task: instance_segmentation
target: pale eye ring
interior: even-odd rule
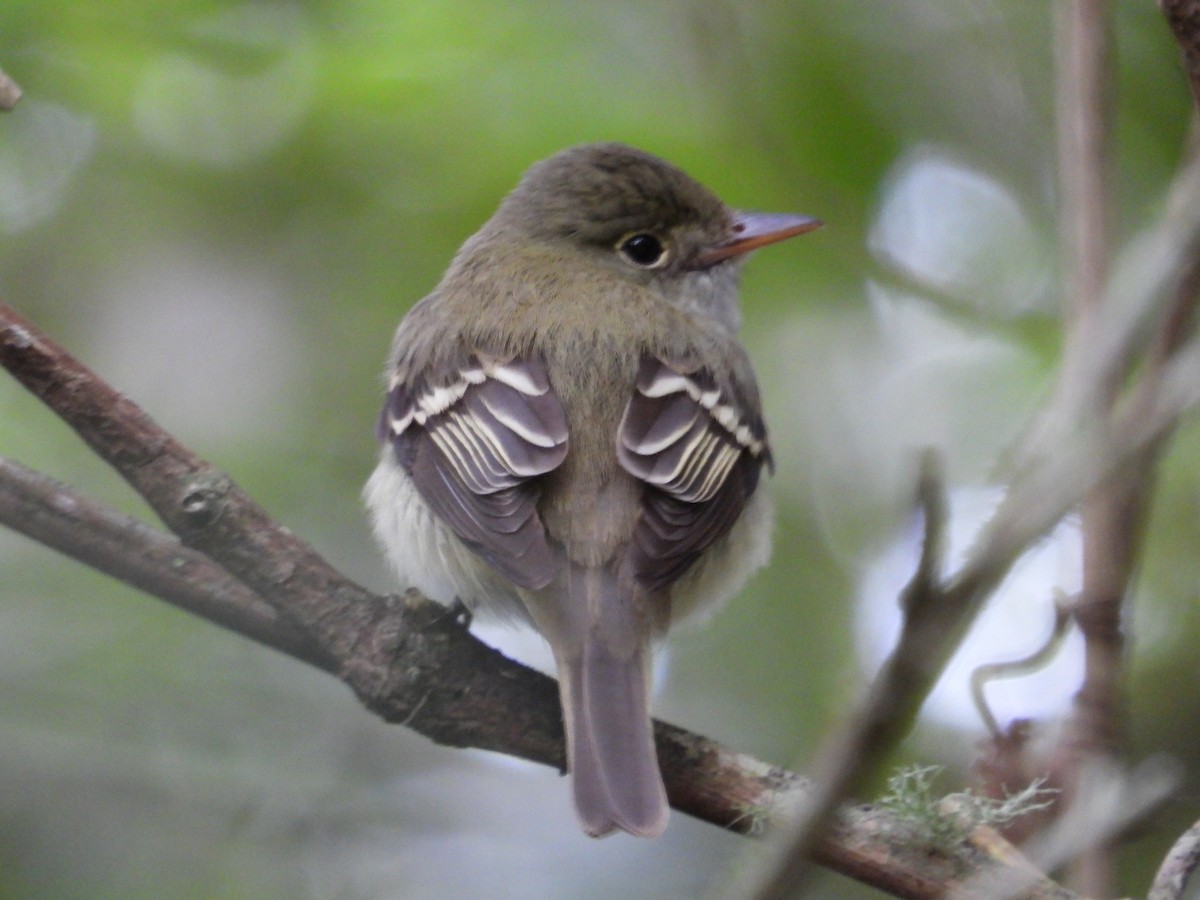
[[[666,265],[670,257],[670,251],[657,236],[648,232],[635,232],[622,237],[617,244],[617,250],[627,261],[640,268],[649,269],[661,268]]]

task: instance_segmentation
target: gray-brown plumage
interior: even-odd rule
[[[727,598],[766,557],[770,506],[756,489],[761,471],[771,460],[753,371],[738,338],[737,273],[746,251],[817,227],[812,218],[738,214],[681,171],[646,153],[614,143],[574,147],[534,166],[480,231],[465,243],[438,287],[403,319],[392,347],[388,396],[378,428],[385,450],[366,491],[376,531],[402,577],[436,599],[490,609],[534,625],[548,639],[557,663],[576,807],[585,830],[596,837],[618,829],[646,837],[660,834],[667,822],[667,801],[655,754],[649,707],[650,647],[674,619]]]

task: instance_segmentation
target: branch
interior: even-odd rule
[[[124,398],[10,309],[0,303],[0,363],[71,426],[139,492],[186,545],[203,553],[258,594],[285,620],[297,626],[367,706],[389,721],[406,721],[435,740],[452,745],[483,747],[561,765],[562,739],[553,682],[520,668],[468,636],[439,605],[413,594],[401,598],[376,596],[340,575],[307,544],[272,520],[224,474],[177,443],[132,402]],[[521,689],[504,710],[494,708],[496,685],[510,682]],[[396,665],[397,657],[407,654],[406,666]]]
[[[270,519],[222,473],[187,451],[129,400],[121,396],[7,306],[0,304],[0,363],[65,420],[130,482],[183,537],[183,545],[135,520],[120,516],[13,462],[0,464],[0,517],[17,530],[64,550],[176,605],[291,654],[298,639],[308,660],[341,677],[373,712],[446,745],[487,749],[562,768],[564,759],[560,709],[553,680],[509,660],[471,636],[446,609],[411,590],[401,597],[374,595],[336,573],[312,548]],[[794,809],[810,791],[807,780],[672,725],[656,721],[656,742],[672,807],[738,833],[758,831],[764,812]],[[906,847],[889,815],[869,807],[843,808],[813,856],[829,868],[901,897],[934,898],[966,876],[961,859],[930,858],[920,847]],[[184,565],[182,592],[167,571],[177,563]],[[975,851],[978,865],[994,865],[992,855]],[[217,571],[233,572],[255,595]],[[1006,843],[1001,865],[1016,854]]]
[[[1079,777],[1081,787],[1073,803],[1047,827],[1027,841],[1032,873],[1056,870],[1091,847],[1111,842],[1132,824],[1160,806],[1178,790],[1179,778],[1176,769],[1153,757],[1127,773],[1107,762],[1093,761],[1082,770]],[[947,894],[947,900],[1005,900],[1016,897],[1026,897],[1030,882],[1019,881],[1019,874],[999,869],[981,871],[958,890]]]
[[[1130,360],[1177,316],[1178,296],[1193,276],[1200,251],[1200,156],[1186,163],[1170,187],[1163,217],[1131,242],[1110,272],[1088,341],[1076,341],[1063,361],[1052,394],[1014,450],[1013,475],[1006,498],[978,541],[977,550],[962,568],[959,580],[974,581],[976,570],[999,565],[1050,528],[1095,483],[1171,433],[1180,416],[1196,405],[1195,374],[1196,341],[1179,338],[1176,348],[1153,375],[1135,386],[1133,401],[1119,405],[1108,415],[1096,416],[1100,386],[1112,383],[1113,373],[1129,371]]]
[[[1055,602],[1055,614],[1051,632],[1043,644],[1031,653],[1021,658],[979,665],[970,674],[970,687],[973,704],[988,733],[993,741],[1003,741],[1004,734],[986,698],[985,687],[993,680],[1023,677],[1040,670],[1047,666],[1057,654],[1068,632],[1071,619],[1070,601],[1060,595]]]
[[[853,781],[849,768],[883,758],[897,744],[984,603],[1022,553],[1100,485],[1136,464],[1139,472],[1147,471],[1182,416],[1200,402],[1200,347],[1186,338],[1183,296],[1194,287],[1200,255],[1200,163],[1192,158],[1173,183],[1165,216],[1135,242],[1110,275],[1107,260],[1107,68],[1108,38],[1104,4],[1079,0],[1070,30],[1078,31],[1071,77],[1089,79],[1076,101],[1085,108],[1072,132],[1075,150],[1090,159],[1077,183],[1068,189],[1076,218],[1097,217],[1101,222],[1073,222],[1068,230],[1079,261],[1074,278],[1078,294],[1056,390],[1014,453],[1016,463],[1007,494],[963,566],[947,579],[929,578],[928,552],[937,537],[927,517],[926,555],[906,596],[906,617],[899,642],[840,740],[833,742],[836,753],[854,761],[829,769],[834,780],[820,788],[825,800],[813,799],[812,815],[818,819],[828,802]],[[803,856],[813,835],[806,815],[785,830],[754,879],[756,897],[768,897],[804,876]],[[1121,409],[1114,406],[1116,388],[1147,344],[1159,358],[1154,374],[1141,382],[1136,401]],[[1102,536],[1096,548],[1120,546],[1122,566],[1104,573],[1103,587],[1124,586],[1131,566],[1136,535],[1115,531]],[[1132,505],[1123,492],[1106,498],[1101,523]],[[1170,345],[1169,354],[1153,348]]]
[[[1113,42],[1109,0],[1065,0],[1057,6],[1059,17],[1057,40],[1056,117],[1058,128],[1059,179],[1062,198],[1060,223],[1066,260],[1065,302],[1069,312],[1068,338],[1076,337],[1069,326],[1095,310],[1101,301],[1111,242],[1112,212],[1109,200],[1112,169],[1113,74],[1111,62]]]
[[[983,605],[1025,549],[1074,508],[1089,489],[1162,441],[1174,428],[1180,416],[1200,404],[1200,347],[1193,343],[1166,367],[1153,402],[1132,407],[1102,423],[1102,438],[1066,443],[1058,456],[1042,459],[1039,465],[1020,473],[963,566],[945,580],[931,579],[941,522],[928,516],[939,509],[938,492],[926,486],[921,492],[926,516],[925,550],[916,576],[905,592],[905,617],[900,639],[840,738],[831,741],[831,760],[843,754],[870,767],[894,750]],[[803,855],[811,839],[808,814],[803,806],[799,818],[784,827],[753,880],[755,897],[769,898],[806,875]],[[828,770],[837,782],[824,787],[811,803],[818,813],[826,796],[839,795],[847,783],[871,775],[868,767],[854,774],[836,763]],[[1028,872],[1017,883],[1028,884]]]
[[[333,661],[316,650],[303,632],[281,617],[276,610],[202,554],[181,545],[179,541],[129,516],[122,515],[58,482],[8,459],[0,457],[0,523],[68,556],[143,591],[162,598],[187,611],[324,670],[334,672]]]
[[[923,455],[916,493],[924,530],[922,549],[917,569],[900,597],[903,611],[902,630],[895,646],[861,702],[825,744],[814,768],[814,785],[794,819],[783,828],[773,848],[757,871],[747,871],[746,880],[754,885],[729,890],[729,894],[767,900],[794,891],[810,874],[812,852],[841,802],[864,787],[911,728],[919,706],[905,699],[925,696],[938,675],[921,665],[932,644],[943,640],[942,626],[955,621],[954,611],[940,608],[945,596],[937,590],[943,570],[947,507],[939,460],[931,450]]]
[[[1152,349],[1151,363],[1147,381],[1152,387],[1161,378],[1163,372],[1194,332],[1196,308],[1200,295],[1200,251],[1193,253],[1190,267],[1185,269],[1176,289],[1174,304],[1160,327],[1156,344]],[[1200,864],[1200,821],[1182,834],[1164,859],[1154,879],[1147,900],[1177,900],[1182,896],[1190,878]],[[1195,107],[1200,111],[1200,0],[1160,0],[1160,7],[1181,50]],[[1147,388],[1134,402],[1145,403],[1151,390]],[[1196,165],[1200,155],[1193,140],[1192,165]]]
[[[1059,153],[1058,178],[1062,199],[1060,219],[1065,270],[1063,317],[1068,356],[1078,355],[1075,346],[1091,342],[1098,321],[1109,264],[1112,215],[1111,195],[1113,115],[1113,42],[1109,0],[1066,0],[1058,6],[1060,16],[1057,46],[1057,113]],[[1084,499],[1080,511],[1083,554],[1082,589],[1071,610],[1084,638],[1085,673],[1070,719],[1070,732],[1060,749],[1059,780],[1066,785],[1068,805],[1078,800],[1088,759],[1115,756],[1124,724],[1121,684],[1124,651],[1121,612],[1137,558],[1155,458],[1147,453],[1135,470],[1131,467],[1095,486]],[[1114,862],[1110,847],[1084,847],[1073,867],[1072,881],[1084,894],[1111,896]],[[1114,403],[1127,371],[1115,365],[1092,392],[1095,416],[1106,416]]]

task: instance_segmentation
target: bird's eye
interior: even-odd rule
[[[625,237],[618,243],[617,250],[628,260],[641,268],[659,268],[666,264],[669,256],[668,251],[657,237],[652,234],[638,232]]]

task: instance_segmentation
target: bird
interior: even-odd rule
[[[619,830],[642,838],[661,835],[669,819],[668,801],[655,749],[650,703],[652,650],[673,623],[713,608],[738,591],[770,553],[771,503],[759,477],[774,467],[752,363],[739,341],[738,275],[749,251],[817,228],[823,223],[810,216],[740,212],[672,164],[640,149],[605,141],[568,148],[531,166],[488,221],[462,245],[437,287],[402,318],[388,355],[386,396],[378,423],[380,460],[363,490],[375,534],[400,579],[436,600],[534,627],[548,641],[556,665],[575,809],[584,832],[597,838]]]

